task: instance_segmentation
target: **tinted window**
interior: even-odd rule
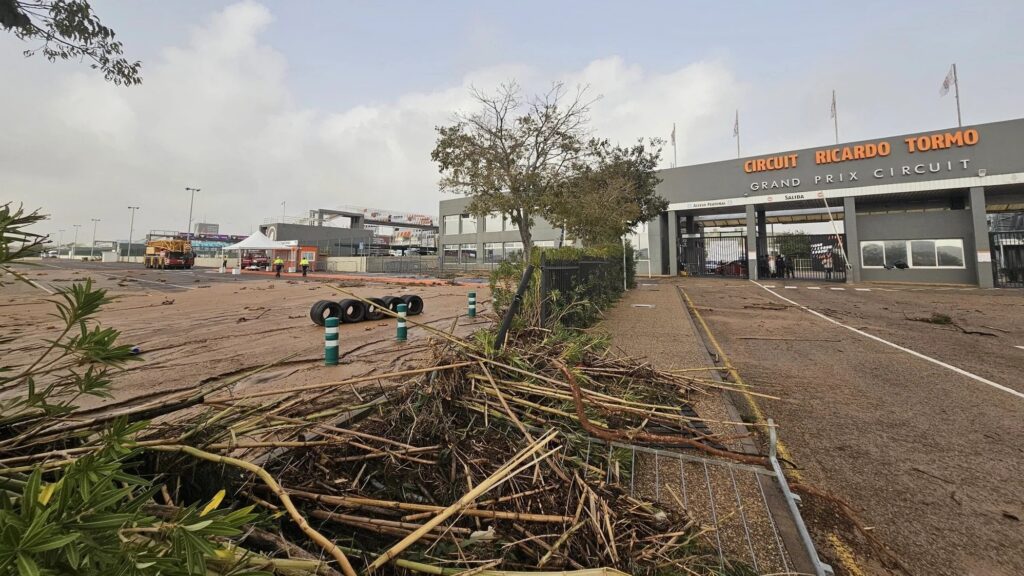
[[[935,241],[929,240],[915,240],[911,242],[912,267],[936,267],[936,262]]]

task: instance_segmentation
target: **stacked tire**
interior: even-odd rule
[[[367,298],[366,302],[355,299],[346,299],[336,302],[325,300],[321,300],[313,304],[310,311],[310,318],[317,326],[324,326],[326,319],[332,317],[339,318],[342,323],[357,323],[365,320],[374,321],[381,320],[386,316],[384,310],[397,313],[399,304],[407,304],[407,316],[414,316],[422,313],[424,305],[421,297],[412,294],[400,296],[386,296],[378,298]]]

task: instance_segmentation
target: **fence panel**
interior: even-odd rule
[[[620,263],[615,261],[602,259],[564,260],[550,260],[542,252],[540,278],[541,320],[543,324],[547,323],[554,310],[553,304],[557,301],[567,304],[573,299],[588,301],[595,305],[599,305],[607,295],[623,291]],[[571,317],[562,320],[571,323]]]
[[[994,286],[1001,288],[1024,288],[1024,231],[1016,232],[996,232],[990,233],[990,247],[992,259]]]
[[[758,268],[760,278],[801,279],[838,282],[845,282],[848,267],[844,254],[846,247],[845,234],[781,234],[767,237],[765,243],[759,243]]]

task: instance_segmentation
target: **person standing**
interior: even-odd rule
[[[284,260],[279,256],[274,258],[273,264],[276,272],[275,276],[279,278],[281,277],[281,273],[283,268]]]
[[[787,261],[785,255],[780,253],[776,259],[776,273],[777,277],[782,278],[786,278],[786,271]]]
[[[300,265],[302,270],[302,276],[305,277],[307,276],[307,271],[309,267],[309,259],[303,256],[300,261]]]
[[[831,250],[824,254],[822,261],[823,266],[825,271],[826,280],[832,280],[833,264],[832,254]]]

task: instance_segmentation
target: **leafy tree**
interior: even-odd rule
[[[552,203],[553,222],[562,222],[567,233],[589,245],[616,242],[640,223],[648,221],[667,208],[667,201],[658,196],[655,189],[660,180],[655,173],[660,157],[662,141],[655,139],[650,141],[648,147],[641,141],[630,147],[613,146],[606,140],[594,140],[589,143],[589,161],[581,166],[576,176],[564,182],[558,189]]]
[[[582,87],[570,98],[563,84],[557,83],[546,93],[524,100],[519,86],[515,82],[502,85],[494,95],[474,90],[472,94],[480,109],[473,113],[456,115],[454,125],[437,127],[438,139],[430,157],[440,166],[442,191],[466,194],[472,199],[468,210],[477,216],[499,211],[518,226],[526,259],[532,248],[532,228],[536,217],[546,218],[552,214],[552,201],[557,189],[575,176],[587,151],[586,140],[590,101],[585,100],[586,90]]]
[[[0,25],[6,30],[12,30],[17,37],[28,42],[43,42],[38,46],[24,51],[25,57],[40,53],[50,61],[75,59],[91,61],[91,67],[102,71],[106,79],[114,84],[129,86],[142,83],[139,73],[142,64],[138,61],[132,62],[123,57],[123,45],[116,40],[114,31],[103,24],[94,13],[88,0],[0,0]]]
[[[774,237],[774,245],[771,249],[789,258],[811,258],[811,246],[810,241],[805,232],[801,230],[777,232]]]

